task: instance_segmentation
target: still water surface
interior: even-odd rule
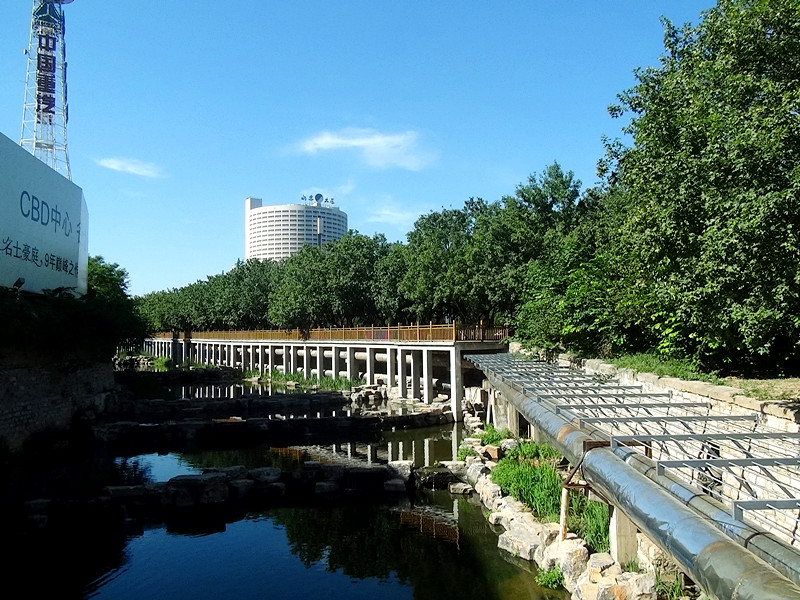
[[[82,597],[101,600],[134,599],[202,600],[221,597],[243,599],[364,598],[432,600],[451,597],[487,600],[564,600],[568,595],[539,587],[534,581],[535,567],[496,549],[499,531],[488,524],[479,501],[436,490],[382,505],[342,502],[304,506],[277,506],[208,523],[160,523],[129,536],[117,559],[110,561],[82,591]],[[381,463],[389,452],[393,459],[414,459],[417,464],[452,459],[453,436],[461,437],[455,428],[387,433],[378,444],[341,444],[326,448],[312,447],[311,452],[328,451]],[[120,465],[154,481],[164,481],[175,475],[201,472],[204,467],[238,463],[249,467],[279,464],[288,457],[264,447],[233,451],[206,451],[196,454],[144,455],[117,460]],[[449,535],[434,537],[429,528],[408,521],[408,514],[424,515],[427,521],[442,524]]]

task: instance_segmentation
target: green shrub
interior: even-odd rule
[[[552,589],[562,588],[564,585],[564,578],[559,566],[555,565],[551,569],[544,571],[539,571],[535,577],[535,580],[538,585]]]
[[[464,461],[467,457],[472,456],[476,456],[477,454],[473,447],[469,445],[463,444],[459,447],[457,454],[457,460]]]
[[[549,463],[539,465],[503,458],[498,463],[492,471],[491,477],[493,482],[500,486],[503,492],[523,502],[531,508],[537,516],[555,522],[559,521],[561,488],[561,478],[553,465]]]
[[[502,430],[497,430],[494,425],[490,423],[486,423],[484,432],[478,436],[481,441],[482,445],[496,444],[505,439],[513,437],[507,428],[503,428]]]
[[[656,592],[659,599],[668,600],[678,600],[685,595],[684,587],[680,577],[676,575],[675,579],[663,579],[660,572],[656,571]]]
[[[557,461],[562,458],[561,454],[556,450],[549,446],[528,441],[518,444],[518,446],[510,450],[506,453],[506,457],[513,460],[538,460]]]
[[[153,359],[152,365],[155,371],[165,371],[169,370],[172,366],[172,361],[169,357],[161,356]]]
[[[298,384],[302,387],[310,387],[315,385],[324,390],[348,390],[365,383],[363,379],[357,379],[351,380],[345,377],[340,376],[335,378],[325,376],[319,379],[314,375],[307,379],[303,374],[299,372],[284,373],[278,370],[272,370],[269,375],[270,381],[276,384],[286,383],[292,381]]]
[[[605,503],[589,500],[584,494],[574,493],[570,495],[570,511],[568,519],[568,528],[580,537],[585,540],[590,549],[595,552],[608,552],[610,548],[609,533],[609,509]]]
[[[718,384],[722,382],[715,372],[709,373],[702,372],[696,361],[689,359],[669,359],[655,353],[638,353],[640,354],[625,355],[610,360],[611,363],[618,367],[631,369],[637,372],[652,373],[662,377],[673,377],[688,381],[697,380]]]

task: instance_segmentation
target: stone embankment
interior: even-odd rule
[[[563,575],[565,588],[570,592],[572,600],[656,600],[656,580],[654,572],[637,573],[627,572],[607,553],[591,553],[585,541],[570,533],[560,540],[560,526],[556,523],[541,523],[523,503],[503,494],[501,488],[491,480],[491,471],[502,452],[515,444],[515,440],[506,440],[498,446],[484,447],[478,438],[467,438],[466,442],[473,446],[477,456],[468,457],[465,462],[446,462],[441,464],[463,482],[449,485],[451,493],[476,493],[485,507],[490,511],[488,519],[491,524],[502,526],[505,530],[498,538],[499,548],[523,559],[535,562],[540,569],[547,570],[558,567]],[[465,424],[475,429],[482,424],[479,418],[466,417]]]

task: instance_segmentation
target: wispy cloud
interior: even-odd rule
[[[319,152],[344,149],[356,149],[366,164],[376,168],[387,168],[396,167],[414,171],[420,170],[434,160],[434,154],[421,149],[418,144],[419,134],[414,131],[391,134],[382,133],[374,129],[356,128],[347,128],[336,132],[323,131],[299,143],[300,151],[309,154],[315,154]]]
[[[126,158],[110,157],[108,158],[96,159],[96,163],[101,166],[112,170],[150,178],[159,178],[164,176],[160,168],[154,164],[131,158]]]
[[[386,225],[390,225],[399,230],[405,232],[411,229],[419,215],[407,208],[400,207],[389,195],[378,199],[366,212],[365,221],[371,223],[378,223]]]

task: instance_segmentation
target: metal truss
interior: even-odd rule
[[[691,401],[670,392],[646,390],[640,385],[622,385],[616,380],[591,376],[557,365],[516,358],[508,354],[464,356],[474,365],[591,434],[610,441],[610,448],[628,447],[653,459],[659,475],[669,472],[671,476],[697,487],[728,506],[734,518],[755,523],[793,545],[800,544],[800,434],[768,428],[762,413],[740,411],[736,414],[726,414],[730,405],[705,401]]]

